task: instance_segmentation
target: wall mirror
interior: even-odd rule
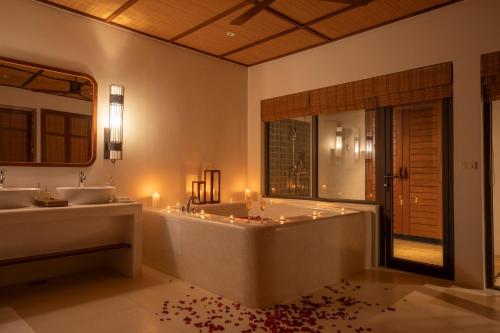
[[[0,57],[0,165],[37,166],[88,166],[94,162],[96,154],[97,85],[95,80],[88,75],[31,63]]]

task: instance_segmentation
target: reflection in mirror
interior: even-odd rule
[[[14,61],[0,59],[0,164],[22,164],[30,165],[41,163],[53,165],[62,164],[87,165],[91,163],[94,157],[95,143],[93,137],[95,91],[94,82],[90,77],[84,75],[50,69],[36,65],[28,65]]]

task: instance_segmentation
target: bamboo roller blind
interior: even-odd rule
[[[268,99],[261,101],[261,115],[262,121],[266,122],[295,117],[364,109],[373,109],[378,107],[393,106],[440,99],[452,96],[453,86],[453,76],[452,63],[450,62],[362,80],[351,82],[294,94]]]
[[[481,64],[481,76],[482,86],[483,100],[486,101],[496,100],[500,99],[500,52],[493,53],[482,55]]]

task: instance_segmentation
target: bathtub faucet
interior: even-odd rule
[[[0,170],[0,188],[3,188],[5,184],[6,176],[5,177],[6,171],[4,170]]]
[[[191,205],[193,201],[194,197],[194,196],[191,195],[188,199],[185,207],[184,205],[182,208],[183,213],[185,211],[189,213],[189,212],[193,212],[194,210],[195,209],[191,209]]]

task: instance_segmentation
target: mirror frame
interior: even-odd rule
[[[23,61],[6,57],[0,56],[0,61],[7,62],[17,65],[22,65],[60,73],[83,77],[92,82],[93,86],[92,118],[92,131],[91,136],[92,142],[91,153],[91,157],[89,161],[85,163],[54,163],[32,162],[12,162],[0,161],[0,166],[13,166],[36,167],[87,167],[91,165],[96,161],[97,153],[97,122],[98,88],[97,81],[91,76],[87,74],[69,70]]]

